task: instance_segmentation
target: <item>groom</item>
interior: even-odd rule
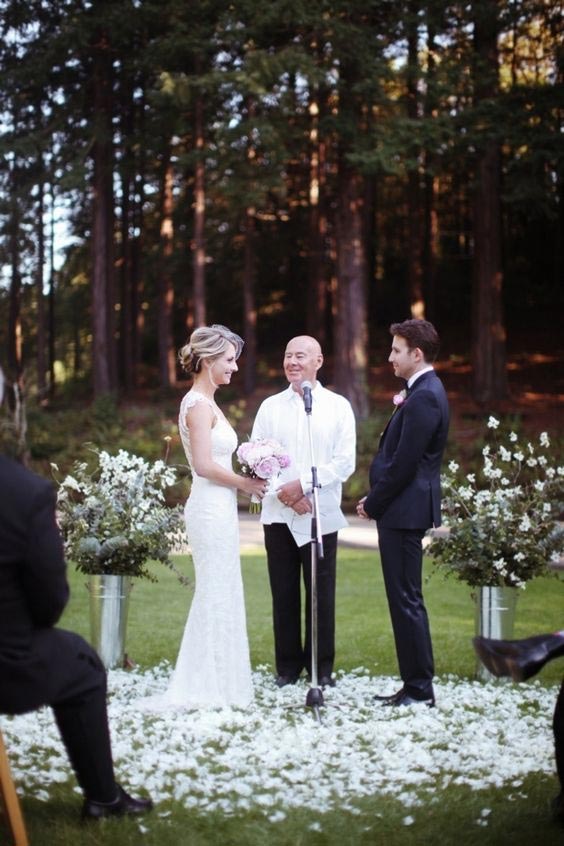
[[[427,528],[440,525],[440,468],[448,433],[449,408],[445,390],[432,365],[439,351],[439,338],[433,325],[426,320],[410,319],[389,327],[393,338],[389,360],[397,377],[406,381],[405,392],[395,397],[396,409],[384,431],[369,473],[370,493],[356,505],[359,516],[376,519],[383,573],[403,687],[392,696],[376,696],[383,704],[395,707],[416,704],[434,705],[433,679],[434,669],[432,646],[427,614],[422,595],[422,539]]]

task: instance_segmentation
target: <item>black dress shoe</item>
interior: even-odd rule
[[[561,825],[564,826],[564,792],[561,793],[553,799],[551,805],[552,809],[553,819]]]
[[[277,687],[281,688],[288,685],[295,684],[298,680],[299,676],[278,675],[275,680],[275,683]]]
[[[402,696],[404,692],[404,688],[402,688],[395,693],[390,695],[374,695],[373,698],[375,700],[383,703],[390,704]]]
[[[406,707],[412,705],[425,705],[428,707],[435,707],[435,700],[433,696],[423,699],[417,699],[411,696],[403,689],[394,696],[382,701],[382,706],[395,707]]]
[[[82,810],[82,819],[87,820],[95,820],[115,816],[134,815],[140,815],[150,811],[153,807],[153,802],[149,799],[136,799],[130,796],[118,785],[118,797],[113,802],[107,803],[98,802],[93,800],[85,799]]]
[[[473,643],[475,650],[485,667],[495,676],[510,676],[515,681],[524,681],[533,676],[542,668],[547,661],[564,653],[564,639],[558,634],[545,634],[524,639],[509,641],[475,637]]]
[[[336,687],[336,679],[329,675],[325,675],[320,677],[319,681],[319,685],[321,688],[330,687]]]

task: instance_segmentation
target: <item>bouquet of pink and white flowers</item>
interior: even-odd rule
[[[268,438],[261,438],[243,443],[237,448],[237,458],[244,474],[264,479],[269,481],[279,475],[282,470],[290,465],[291,460],[284,448],[278,441]],[[253,495],[251,499],[250,513],[260,513],[260,503]]]

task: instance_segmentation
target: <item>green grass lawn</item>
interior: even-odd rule
[[[557,788],[556,778],[539,773],[528,776],[517,799],[514,788],[503,786],[494,790],[473,792],[463,785],[452,785],[435,796],[426,807],[418,809],[416,826],[406,827],[402,822],[407,813],[399,800],[378,795],[361,801],[358,815],[336,811],[321,815],[315,809],[290,811],[284,823],[272,823],[255,811],[228,818],[219,813],[200,815],[177,803],[153,813],[149,830],[143,833],[135,820],[116,820],[84,828],[77,819],[81,801],[73,790],[73,782],[52,788],[49,803],[28,797],[22,801],[32,846],[139,846],[206,846],[220,844],[287,846],[341,844],[433,844],[464,846],[471,844],[555,844],[564,842],[564,833],[551,823],[548,805]],[[373,675],[396,676],[397,671],[387,607],[376,553],[342,549],[339,558],[337,597],[337,672],[365,666]],[[193,591],[181,586],[167,569],[155,567],[159,583],[140,582],[135,585],[131,600],[127,647],[128,655],[142,667],[149,667],[165,659],[174,661]],[[474,632],[474,610],[468,587],[434,574],[426,583],[425,592],[434,643],[437,676],[452,674],[471,679],[476,666],[470,640]],[[270,598],[264,555],[259,551],[243,557],[249,635],[253,665],[273,664]],[[545,579],[531,583],[519,597],[515,637],[563,627],[563,580]],[[84,576],[71,571],[72,598],[61,624],[88,636],[88,596]],[[545,667],[538,677],[543,684],[555,684],[562,678],[563,661],[555,661]],[[493,811],[487,827],[477,827],[476,821],[485,805]],[[190,560],[178,557],[178,566],[191,576]],[[319,767],[331,767],[320,748]],[[321,818],[322,831],[310,830],[310,825]],[[0,843],[8,842],[0,824]],[[395,689],[396,679],[390,679],[390,691]]]
[[[349,670],[363,665],[374,675],[398,675],[388,610],[377,553],[341,548],[338,561],[336,640],[336,670]],[[138,580],[132,591],[128,629],[127,650],[130,657],[141,666],[151,666],[165,659],[174,662],[191,600],[193,588],[181,586],[169,569],[154,565],[153,571],[159,580],[157,584]],[[426,580],[424,591],[433,637],[437,675],[452,673],[471,679],[475,669],[475,659],[471,644],[474,628],[474,607],[470,588],[461,583],[434,573],[430,562],[426,562]],[[270,593],[264,553],[243,555],[242,563],[245,587],[249,639],[253,666],[273,663],[273,646]],[[558,629],[564,625],[564,586],[561,580],[551,578],[533,581],[520,593],[517,608],[515,638]],[[60,624],[89,637],[87,577],[70,570],[72,598]],[[562,666],[556,661],[545,666],[538,678],[547,683],[554,683],[562,677]],[[175,560],[179,569],[193,581],[192,561],[179,555]]]

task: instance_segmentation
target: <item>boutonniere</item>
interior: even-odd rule
[[[404,389],[393,396],[393,403],[396,408],[395,410],[404,403],[407,397],[407,391],[408,390]]]

